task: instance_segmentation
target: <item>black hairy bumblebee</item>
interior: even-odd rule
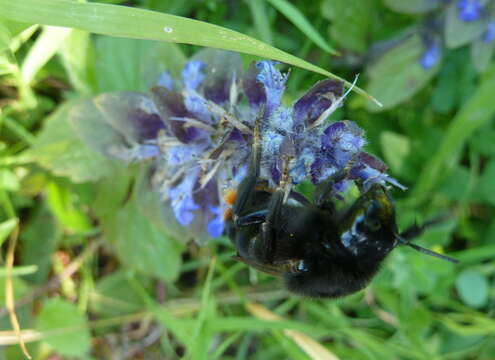
[[[375,184],[363,191],[351,206],[344,210],[337,210],[335,203],[334,185],[346,177],[346,170],[338,171],[317,187],[314,204],[298,192],[290,190],[288,175],[284,174],[277,189],[268,189],[265,182],[259,178],[261,146],[259,135],[255,129],[252,157],[248,174],[240,184],[236,192],[227,196],[232,206],[225,215],[227,234],[237,250],[236,260],[246,263],[256,269],[282,278],[286,288],[293,293],[309,297],[334,298],[345,296],[365,288],[378,271],[383,260],[397,245],[407,245],[423,253],[454,262],[455,260],[410,243],[411,239],[419,235],[429,224],[421,226],[415,225],[400,233],[397,228],[394,202],[384,185]]]

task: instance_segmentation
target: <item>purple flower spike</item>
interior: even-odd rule
[[[189,61],[185,66],[182,72],[182,78],[184,85],[187,90],[196,90],[200,86],[203,81],[205,77],[203,71],[208,65],[200,61]]]
[[[495,39],[495,21],[491,21],[493,22],[488,23],[486,29],[485,33],[484,33],[482,38],[483,42],[488,43],[490,43],[494,41]]]
[[[459,19],[465,22],[472,22],[477,20],[480,18],[483,8],[479,1],[480,0],[458,0],[457,6],[459,13],[458,12]]]
[[[171,219],[163,219],[182,238],[204,239],[224,234],[224,212],[230,205],[225,203],[224,196],[227,189],[237,189],[248,172],[252,154],[254,119],[261,115],[260,130],[261,145],[260,180],[273,188],[280,182],[283,170],[287,166],[288,179],[293,185],[309,180],[318,185],[340,169],[351,169],[350,174],[333,188],[338,192],[343,192],[356,180],[366,187],[374,183],[400,185],[388,176],[383,163],[362,151],[365,144],[364,132],[352,121],[339,121],[323,126],[328,115],[344,98],[343,84],[334,80],[325,80],[317,83],[291,106],[282,106],[287,76],[278,71],[273,61],[261,61],[251,65],[243,75],[239,54],[203,49],[186,64],[178,81],[174,82],[168,73],[162,73],[155,86],[148,95],[128,92],[102,95],[86,103],[76,120],[76,127],[86,140],[105,154],[130,162],[137,161],[148,162],[150,173],[150,183],[163,197],[163,214],[173,214]],[[440,47],[431,42],[422,64],[426,68],[436,64],[440,55]],[[88,133],[90,128],[98,127],[98,122],[102,123],[96,136]],[[91,113],[85,119],[83,112]]]
[[[422,67],[426,70],[430,69],[431,68],[435,65],[436,65],[439,60],[441,54],[439,46],[433,42],[431,42],[420,58],[420,63]]]

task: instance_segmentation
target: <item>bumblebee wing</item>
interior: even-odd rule
[[[278,262],[274,264],[265,264],[249,259],[244,258],[237,255],[232,257],[236,260],[242,262],[258,270],[269,274],[275,276],[280,277],[285,274],[292,273],[296,273],[301,271],[298,268],[300,260],[293,259],[285,260]]]
[[[269,264],[263,264],[255,261],[251,259],[247,259],[237,255],[232,257],[234,259],[240,262],[242,262],[258,270],[269,274],[277,277],[281,277],[284,273],[283,269],[278,266]]]

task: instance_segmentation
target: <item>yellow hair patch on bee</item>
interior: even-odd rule
[[[234,189],[228,189],[224,196],[224,200],[227,205],[231,205],[231,206],[235,203],[237,196],[237,191]]]

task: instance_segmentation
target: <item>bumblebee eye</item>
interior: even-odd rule
[[[381,225],[380,221],[378,219],[374,218],[368,218],[365,220],[365,224],[366,228],[372,231],[376,231],[380,229]]]
[[[374,200],[368,208],[366,212],[364,221],[365,223],[366,228],[372,231],[376,231],[380,229],[381,225],[381,223],[379,219],[380,211],[380,205],[378,201]]]

